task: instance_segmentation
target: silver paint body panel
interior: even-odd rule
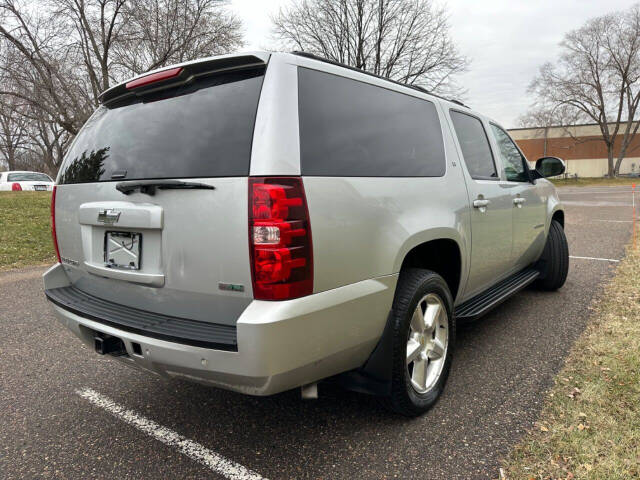
[[[314,294],[302,298],[279,302],[256,301],[252,295],[248,235],[248,177],[198,179],[217,189],[185,191],[169,190],[150,196],[136,192],[126,196],[116,190],[114,182],[59,186],[56,204],[57,234],[62,256],[79,264],[58,264],[44,275],[45,288],[72,285],[88,293],[133,308],[237,327],[238,352],[225,352],[162,341],[113,329],[54,306],[58,319],[85,342],[91,341],[91,330],[119,336],[131,354],[122,361],[160,374],[191,379],[250,394],[265,395],[292,388],[361,366],[372,352],[384,328],[402,263],[409,250],[431,240],[448,239],[457,243],[461,253],[460,287],[454,299],[457,305],[539,258],[542,251],[553,213],[562,209],[553,185],[544,179],[531,183],[507,182],[498,155],[494,155],[501,178],[495,181],[474,181],[467,170],[449,116],[450,109],[467,109],[437,97],[341,67],[292,54],[254,54],[269,61],[262,88],[254,130],[250,170],[251,176],[300,175],[297,80],[297,66],[329,72],[431,101],[437,106],[445,146],[446,166],[445,176],[425,178],[303,177],[312,230],[314,265]],[[138,272],[108,271],[100,263],[100,244],[106,229],[142,232],[142,266]],[[102,208],[122,212],[116,224],[107,226],[96,220]],[[480,194],[491,201],[484,213],[471,206]],[[244,285],[244,292],[219,290],[219,282]],[[142,344],[143,356],[132,354],[131,341]],[[512,201],[519,196],[527,199],[520,208]],[[475,113],[489,131],[489,119]]]
[[[114,182],[62,185],[57,186],[56,209],[57,236],[62,257],[77,261],[79,265],[64,265],[72,284],[86,293],[133,308],[214,323],[233,324],[252,300],[247,223],[247,177],[198,180],[215,186],[215,190],[166,190],[153,196],[136,192],[126,195],[116,191]],[[104,238],[106,231],[120,231],[142,232],[142,249],[141,268],[137,271],[111,269],[104,266]],[[98,222],[98,211],[105,208],[122,212],[117,223],[108,225]],[[244,292],[231,292],[218,289],[219,281],[244,285]]]

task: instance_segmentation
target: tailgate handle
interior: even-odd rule
[[[135,229],[163,229],[163,208],[158,205],[154,205],[146,203],[136,203],[120,201],[100,202],[92,202],[81,204],[78,211],[78,222],[82,225],[101,227],[110,226],[115,226],[120,228]]]

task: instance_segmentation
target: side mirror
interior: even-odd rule
[[[538,178],[554,177],[562,174],[565,172],[566,168],[565,164],[563,160],[557,157],[541,157],[536,162],[536,166],[535,171]]]

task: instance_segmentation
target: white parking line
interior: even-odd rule
[[[631,194],[633,191],[630,189],[619,190],[621,189],[613,190],[610,189],[606,190],[599,189],[601,190],[568,190],[560,189],[558,191],[560,195],[568,195],[566,194],[575,195],[593,194],[604,195],[624,195]]]
[[[633,223],[633,221],[631,220],[616,220],[598,219],[594,219],[594,221],[604,222],[615,223]]]
[[[594,260],[601,261],[605,261],[617,263],[621,261],[616,259],[602,258],[594,257],[574,256],[570,256],[570,258],[577,259]]]
[[[168,446],[176,448],[183,454],[230,480],[263,480],[262,476],[206,448],[200,444],[189,439],[136,413],[116,403],[109,398],[89,388],[75,391],[78,395],[87,400],[95,406],[100,407],[116,417]]]
[[[596,201],[586,200],[582,201],[566,200],[562,200],[563,205],[574,206],[601,207],[631,207],[633,206],[631,202],[625,203],[627,202],[602,201]]]

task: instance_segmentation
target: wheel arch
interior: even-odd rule
[[[384,396],[391,394],[392,376],[393,342],[394,331],[393,327],[394,309],[389,312],[384,330],[378,343],[368,359],[361,368],[346,372],[337,376],[337,380],[344,388],[358,392]],[[454,301],[457,293],[460,288],[463,265],[462,251],[458,242],[451,238],[436,238],[414,245],[401,257],[398,269],[409,267],[428,269],[442,276],[448,286]]]
[[[414,245],[404,253],[398,266],[397,271],[407,268],[420,268],[433,271],[443,277],[448,286],[454,301],[457,297],[460,291],[461,280],[463,268],[463,263],[462,250],[458,242],[454,239],[450,237],[442,237],[428,240]]]
[[[553,213],[551,218],[552,222],[554,220],[558,221],[563,228],[564,230],[565,220],[564,212],[562,209],[558,208]]]
[[[549,182],[547,182],[547,187],[541,193],[547,193],[547,202],[546,213],[547,211],[545,230],[545,234],[548,235],[549,230],[552,220],[557,220],[564,229],[565,219],[565,214],[563,205],[558,195],[557,189]]]

